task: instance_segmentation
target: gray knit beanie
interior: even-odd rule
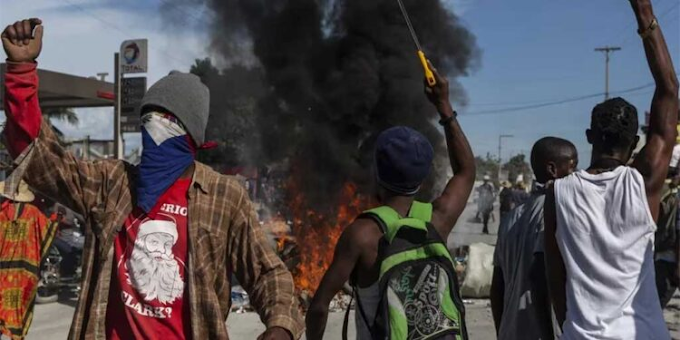
[[[156,106],[165,109],[179,119],[186,128],[196,144],[197,148],[205,143],[205,131],[208,124],[210,96],[209,90],[201,81],[199,77],[193,74],[176,71],[172,71],[170,74],[164,77],[150,87],[142,100],[141,107],[143,113],[146,106]]]

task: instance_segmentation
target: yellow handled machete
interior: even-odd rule
[[[398,3],[411,35],[411,36],[416,47],[418,56],[424,69],[425,77],[429,86],[432,87],[436,85],[436,81],[433,73],[429,67],[427,61],[426,57],[422,49],[418,38],[413,27],[408,14],[402,0],[397,0]]]

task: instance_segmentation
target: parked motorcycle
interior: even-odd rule
[[[40,269],[40,273],[35,300],[36,304],[42,304],[55,302],[58,300],[60,288],[59,286],[60,282],[60,268],[61,256],[55,246],[52,246],[43,260]]]
[[[59,295],[63,293],[78,297],[80,292],[81,272],[81,259],[84,241],[84,237],[76,228],[60,231],[56,237],[47,254],[41,263],[39,279],[35,301],[39,304],[51,303],[58,301]]]

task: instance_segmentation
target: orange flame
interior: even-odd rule
[[[274,237],[276,244],[277,252],[280,253],[284,251],[287,241],[291,240],[290,233],[291,232],[290,228],[286,222],[282,217],[278,216],[269,220],[264,223],[263,227],[271,233]]]
[[[336,208],[329,215],[325,215],[308,208],[303,194],[299,191],[295,191],[294,184],[288,187],[289,193],[295,193],[290,205],[294,218],[292,227],[300,255],[299,262],[293,274],[296,287],[302,291],[307,291],[313,294],[319,286],[320,282],[331,263],[336,245],[344,228],[351,223],[364,210],[370,206],[370,199],[359,194],[355,184],[348,182],[342,188]]]
[[[282,236],[284,237],[280,237],[276,240],[277,246],[277,252],[281,253],[284,249],[287,238],[286,236]]]

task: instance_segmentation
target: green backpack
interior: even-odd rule
[[[443,338],[461,340],[468,340],[464,317],[464,306],[459,294],[458,283],[452,259],[447,247],[431,222],[433,205],[414,201],[407,218],[403,218],[392,208],[384,206],[366,211],[358,218],[370,218],[380,226],[384,234],[379,247],[378,260],[380,264],[379,285],[381,298],[375,320],[367,320],[360,301],[357,296],[358,311],[367,325],[372,325],[371,330],[372,338],[396,340],[409,339],[436,339]]]

